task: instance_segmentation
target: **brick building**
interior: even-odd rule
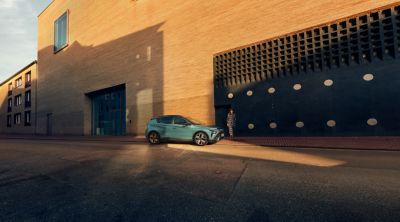
[[[0,84],[0,99],[1,103],[0,114],[1,123],[0,126],[0,133],[7,134],[34,134],[36,127],[36,120],[35,116],[36,112],[36,84],[37,62],[34,61]]]
[[[381,96],[365,102],[363,95],[369,95],[365,85],[360,86],[360,90],[348,90],[350,86],[340,82],[347,80],[343,76],[355,76],[350,82],[369,73],[377,81],[388,81],[392,78],[380,78],[383,74],[395,68],[397,51],[397,21],[398,13],[395,0],[325,0],[264,1],[260,0],[241,1],[237,0],[203,1],[187,0],[154,1],[150,0],[125,1],[55,0],[39,15],[38,56],[38,84],[37,133],[59,135],[124,135],[143,134],[146,122],[153,116],[164,114],[182,114],[210,124],[224,125],[224,116],[228,108],[233,107],[237,112],[239,135],[326,135],[349,134],[353,135],[397,133],[399,128],[388,125],[379,128],[381,122],[397,120],[395,116],[380,117],[381,113],[391,107],[398,110],[398,104],[390,99],[398,94],[396,87],[389,84],[389,100],[380,104],[373,103]],[[339,97],[358,95],[350,98],[355,101],[361,97],[359,106],[349,106],[349,101],[333,100],[329,93],[346,91],[350,94],[337,93]],[[308,89],[316,88],[317,82],[325,83],[337,91],[329,92]],[[391,59],[374,62],[374,57],[394,54]],[[369,110],[359,118],[351,110]],[[341,61],[351,64],[355,56],[359,64],[344,66]],[[375,51],[375,41],[381,41],[381,51]],[[376,92],[380,95],[385,94],[380,87],[385,84],[381,82]],[[362,33],[366,33],[368,47],[362,48],[365,42]],[[386,108],[375,110],[370,107],[376,104]],[[270,97],[274,90],[276,98],[272,101]],[[385,42],[393,40],[392,48]],[[364,63],[360,59],[365,57],[370,60]],[[338,52],[337,56],[323,52]],[[338,64],[335,69],[329,67],[334,64]],[[297,96],[290,93],[301,92]],[[368,126],[376,127],[371,131]]]

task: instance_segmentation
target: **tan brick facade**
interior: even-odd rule
[[[37,99],[36,96],[37,70],[37,66],[36,61],[28,65],[5,81],[0,84],[0,129],[0,133],[5,134],[35,134],[35,126],[36,120],[35,116],[36,110],[36,103]],[[25,112],[30,112],[30,123],[26,123],[25,117]],[[17,114],[21,115],[20,123],[15,123],[14,119]],[[16,97],[21,95],[21,104],[16,104]],[[30,104],[27,100],[26,92],[30,91]],[[9,115],[11,119],[11,124],[8,124],[7,119]],[[17,85],[17,79],[21,79],[20,86]],[[8,103],[9,99],[11,99],[11,105],[10,110]],[[29,74],[31,79],[30,82],[27,78],[27,74]],[[10,83],[12,87],[10,91],[9,89]]]
[[[38,62],[39,78],[38,133],[45,134],[47,130],[47,115],[52,114],[52,130],[54,134],[90,135],[91,129],[91,103],[86,93],[121,84],[126,84],[126,134],[143,134],[145,124],[151,116],[163,114],[183,114],[210,124],[214,123],[213,80],[213,55],[222,51],[335,20],[384,6],[399,1],[391,0],[296,0],[292,1],[272,0],[268,1],[258,0],[241,1],[237,0],[204,1],[184,0],[159,1],[147,0],[129,1],[83,0],[55,0],[39,17]],[[53,22],[67,10],[69,14],[69,45],[58,53],[53,52],[54,37]]]

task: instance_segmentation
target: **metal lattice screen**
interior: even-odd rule
[[[395,6],[390,8],[380,10],[375,12],[367,13],[352,17],[339,21],[268,40],[242,48],[219,54],[215,56],[214,61],[215,87],[224,87],[245,84],[273,78],[281,76],[294,75],[301,73],[315,72],[338,68],[345,66],[360,65],[368,63],[372,63],[376,60],[384,60],[398,56],[400,45],[400,6]]]

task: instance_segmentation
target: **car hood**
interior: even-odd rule
[[[223,130],[223,128],[213,125],[195,125],[195,126],[203,129],[214,130]]]

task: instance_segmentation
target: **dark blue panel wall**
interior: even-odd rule
[[[399,7],[397,6],[325,25],[282,37],[216,55],[214,59],[216,124],[225,126],[227,108],[232,107],[236,112],[237,125],[236,130],[238,136],[266,136],[270,135],[305,136],[329,136],[400,135],[400,61],[399,57],[400,23]],[[367,74],[373,74],[373,79],[367,82],[363,77]],[[333,84],[329,86],[324,85],[325,80],[332,80]],[[295,84],[301,84],[301,90],[292,89]],[[296,127],[296,122],[304,122],[304,127]],[[336,123],[333,127],[326,124],[329,120]],[[275,93],[267,93],[270,87],[275,89]],[[269,126],[272,122],[276,124],[276,129]],[[248,124],[253,124],[255,129],[249,129]],[[229,93],[233,93],[233,98],[228,98]],[[247,95],[249,91],[253,92],[251,96]],[[376,119],[377,125],[371,124]]]
[[[247,136],[282,135],[396,135],[400,135],[400,60],[392,60],[373,64],[339,69],[316,73],[277,78],[246,85],[215,89],[215,99],[217,124],[223,125],[226,117],[226,105],[230,106],[236,111],[238,135]],[[369,118],[375,118],[379,122],[374,127],[367,124]],[[369,73],[375,77],[370,81],[364,81],[363,76]],[[333,82],[333,86],[325,86],[324,81],[330,78]],[[328,120],[334,120],[337,126],[331,127],[327,126]],[[293,84],[301,84],[302,88],[297,91],[293,89]],[[303,128],[296,128],[297,121],[305,122]],[[269,123],[274,121],[277,125],[276,129],[270,129]],[[275,92],[271,95],[267,90],[271,87],[275,87]],[[252,130],[248,129],[248,123],[253,123],[256,127]],[[246,96],[249,89],[253,92],[253,96]],[[235,96],[231,99],[227,98],[229,93]],[[219,111],[222,107],[223,113]]]

